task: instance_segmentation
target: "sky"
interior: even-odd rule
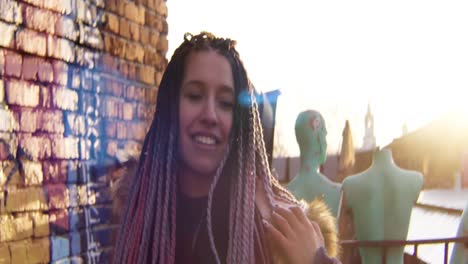
[[[356,149],[362,146],[364,134],[364,118],[369,104],[374,117],[375,133],[378,146],[384,146],[401,136],[404,123],[410,132],[450,111],[461,112],[468,117],[468,65],[468,1],[436,0],[348,1],[258,0],[168,0],[169,46],[168,59],[182,40],[185,32],[197,33],[203,30],[239,41],[237,47],[250,77],[256,88],[264,92],[280,89],[281,93],[278,102],[275,144],[281,144],[286,148],[285,155],[298,155],[299,151],[294,134],[295,119],[300,112],[309,109],[317,110],[324,116],[328,133],[327,137],[328,151],[331,155],[339,151],[345,121],[349,120]]]

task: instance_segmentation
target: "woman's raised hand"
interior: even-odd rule
[[[309,221],[303,210],[298,207],[284,208],[280,206],[276,206],[272,214],[270,223],[265,220],[263,220],[266,230],[266,234],[273,252],[279,256],[284,263],[299,264],[310,264],[314,263],[314,259],[317,251],[319,248],[324,246],[324,239],[319,227],[315,222]]]

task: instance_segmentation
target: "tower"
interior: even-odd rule
[[[376,139],[374,133],[374,119],[372,113],[371,114],[370,104],[368,104],[368,109],[365,118],[365,134],[363,140],[363,144],[362,149],[365,150],[371,150],[375,148],[376,146]]]

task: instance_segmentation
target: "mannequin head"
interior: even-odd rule
[[[307,159],[312,159],[320,165],[324,163],[326,159],[326,151],[327,145],[326,140],[327,130],[326,132],[325,122],[322,116],[319,112],[312,110],[308,110],[300,113],[296,120],[295,127],[295,131],[296,137],[300,150],[301,154],[301,158],[307,157]]]

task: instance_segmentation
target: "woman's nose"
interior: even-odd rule
[[[212,125],[216,125],[218,119],[216,111],[216,103],[214,99],[210,99],[210,98],[206,100],[202,111],[202,120],[201,118],[202,123],[212,126]]]

